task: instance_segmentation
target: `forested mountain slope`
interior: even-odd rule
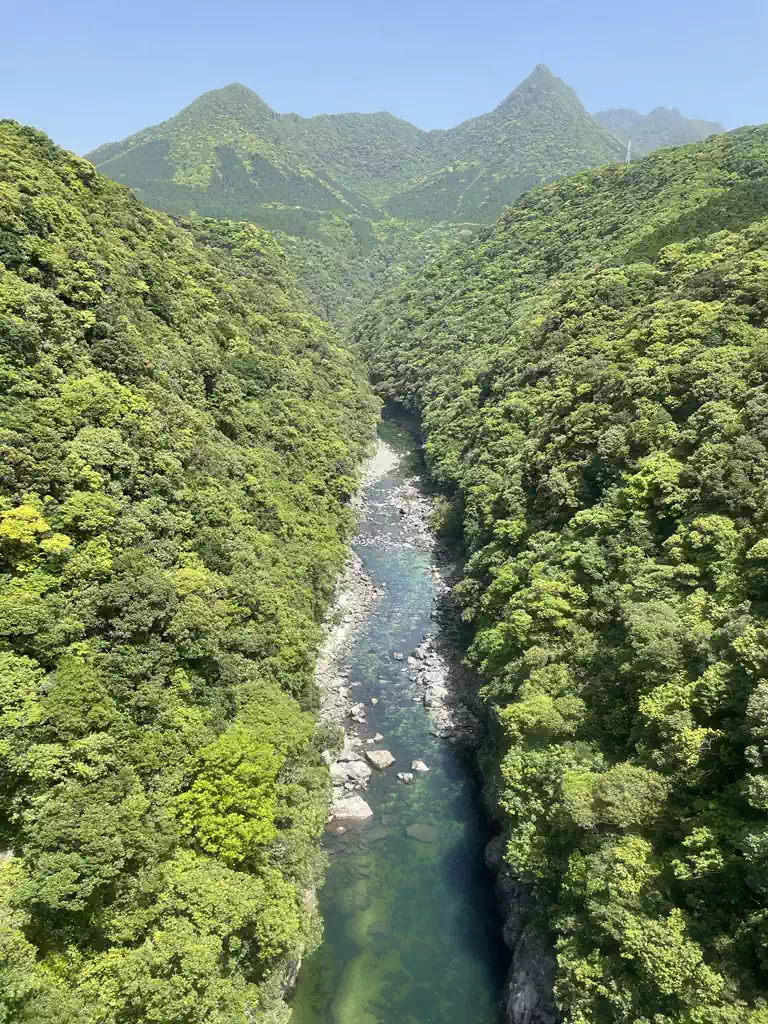
[[[645,116],[631,109],[616,108],[599,112],[593,115],[594,119],[625,144],[631,140],[633,151],[638,155],[646,154],[663,146],[677,146],[700,141],[711,135],[721,133],[725,130],[722,124],[698,119],[683,118],[679,110],[657,107]]]
[[[377,291],[397,280],[400,267],[417,268],[444,238],[449,244],[477,222],[491,223],[506,206],[532,185],[623,157],[624,146],[590,117],[572,90],[541,65],[494,110],[446,131],[425,132],[387,113],[324,115],[308,118],[276,112],[255,93],[238,83],[204,94],[168,121],[92,151],[87,157],[112,179],[135,189],[142,202],[177,216],[198,215],[249,220],[279,234],[290,253],[301,283],[319,312],[345,328]]]
[[[326,326],[305,312],[282,253],[269,235],[252,225],[196,220],[193,233],[144,208],[130,193],[33,130],[0,121],[0,657],[0,840],[0,1019],[17,1024],[175,1022],[274,1024],[284,1018],[277,996],[283,967],[313,941],[318,927],[306,892],[323,872],[315,842],[327,816],[328,778],[314,724],[313,661],[322,619],[351,523],[345,504],[374,419],[374,406],[359,369]]]
[[[540,64],[505,100],[491,112],[472,119],[448,131],[432,134],[432,151],[438,170],[430,176],[389,200],[385,208],[395,216],[436,220],[459,220],[492,221],[517,197],[532,186],[589,167],[620,159],[622,146],[607,131],[593,121],[572,89]]]
[[[381,300],[359,326],[356,338],[382,396],[403,402],[422,416],[430,468],[449,496],[441,508],[444,527],[461,537],[468,562],[456,595],[474,632],[468,659],[480,674],[493,728],[483,753],[487,799],[504,827],[505,858],[512,873],[533,886],[552,924],[557,950],[556,996],[575,1024],[662,1022],[681,1024],[765,1024],[768,987],[768,206],[768,131],[768,125],[573,177],[526,194],[476,243],[428,266],[414,282]]]

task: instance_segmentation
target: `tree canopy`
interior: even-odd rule
[[[314,941],[318,927],[304,894],[323,872],[316,841],[326,817],[328,782],[311,711],[317,705],[312,669],[322,618],[353,520],[346,506],[377,410],[360,368],[327,326],[306,312],[281,250],[268,233],[249,224],[196,220],[183,226],[142,206],[131,193],[31,129],[0,121],[0,664],[0,841],[0,1021],[53,1023],[188,1022],[231,1024],[282,1019],[277,998],[283,967]]]
[[[469,652],[493,724],[482,755],[487,799],[503,826],[506,864],[534,888],[553,926],[557,953],[556,996],[575,1024],[755,1024],[766,1020],[768,983],[768,439],[768,128],[762,126],[580,175],[527,193],[479,240],[440,258],[375,306],[357,327],[356,339],[381,396],[401,402],[421,416],[430,471],[445,488],[440,517],[462,546],[466,566],[456,594],[473,637]]]

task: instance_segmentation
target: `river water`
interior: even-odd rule
[[[407,663],[393,659],[393,652],[408,654],[439,627],[433,619],[439,592],[432,572],[434,555],[416,542],[401,523],[397,494],[407,479],[419,471],[417,445],[406,431],[384,423],[382,435],[402,455],[398,467],[370,485],[355,547],[367,573],[383,592],[356,633],[345,659],[354,700],[366,703],[368,720],[364,734],[384,734],[376,749],[389,749],[396,758],[394,767],[373,774],[365,797],[376,815],[369,826],[325,839],[331,866],[319,899],[325,926],[324,943],[302,966],[293,1000],[294,1024],[498,1024],[504,964],[493,906],[492,882],[483,863],[483,848],[489,837],[477,800],[477,782],[469,762],[451,743],[432,734],[432,724],[408,676]],[[431,769],[408,785],[397,780],[397,771],[410,771],[413,759],[422,759]]]

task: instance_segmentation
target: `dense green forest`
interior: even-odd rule
[[[288,1013],[277,998],[285,968],[315,942],[320,931],[310,892],[324,870],[316,839],[326,819],[329,781],[320,753],[327,739],[315,729],[313,667],[321,621],[352,523],[346,501],[355,488],[357,467],[371,435],[376,408],[360,369],[326,325],[307,313],[280,247],[259,227],[199,218],[180,227],[33,130],[0,121],[0,701],[0,1020],[15,1024],[181,1022],[276,1024]]]
[[[440,527],[460,545],[466,560],[463,579],[454,590],[473,638],[467,657],[480,679],[491,728],[482,753],[486,799],[502,826],[510,872],[531,884],[552,925],[557,954],[556,997],[574,1024],[764,1024],[768,1019],[768,234],[768,126],[654,154],[636,164],[603,167],[527,193],[476,242],[441,257],[376,305],[356,328],[355,339],[381,396],[404,404],[422,417],[430,473],[446,492],[439,504]]]
[[[541,64],[492,111],[447,130],[424,131],[387,113],[324,115],[309,118],[278,113],[247,87],[237,84],[206,93],[168,121],[92,151],[87,158],[112,179],[132,187],[145,204],[177,216],[196,215],[248,220],[276,233],[290,255],[298,277],[316,312],[345,330],[377,292],[387,289],[434,254],[443,241],[450,247],[481,223],[492,223],[508,204],[533,185],[623,157],[625,145],[588,114],[573,90]],[[650,114],[643,130],[644,149],[653,148],[653,132],[663,142],[692,141],[716,130],[705,122],[684,121],[676,112],[666,112],[673,120],[659,125]]]

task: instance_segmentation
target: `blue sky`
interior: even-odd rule
[[[655,105],[678,106],[684,114],[722,121],[728,127],[768,121],[768,0],[643,0],[634,4],[613,0],[307,0],[131,0],[130,4],[98,0],[0,0],[0,114],[43,129],[58,143],[80,153],[167,118],[204,91],[240,80],[278,110],[302,113],[387,110],[424,128],[447,127],[492,108],[540,62],[573,86],[589,110],[625,105],[646,112]]]

